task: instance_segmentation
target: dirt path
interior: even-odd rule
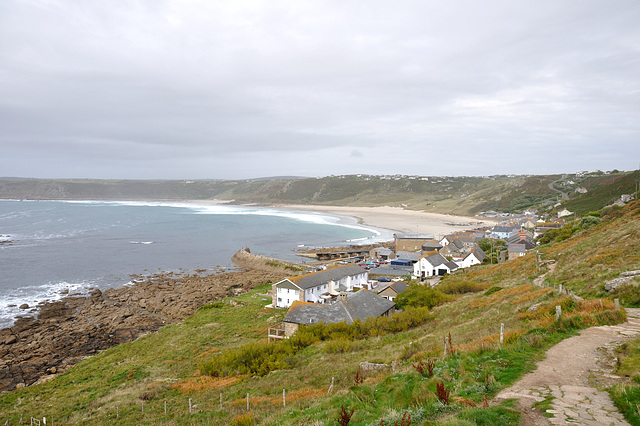
[[[627,309],[628,322],[615,326],[606,326],[594,327],[584,330],[578,335],[565,340],[551,348],[547,353],[547,358],[537,364],[537,369],[525,376],[513,386],[500,392],[496,398],[501,399],[518,398],[520,402],[524,425],[574,424],[589,425],[628,425],[611,400],[608,393],[597,389],[608,386],[621,378],[611,375],[615,361],[612,351],[626,339],[637,337],[640,333],[640,309]],[[541,402],[548,398],[553,398],[548,404],[551,408],[546,411],[554,416],[546,419],[540,409],[533,406],[537,402]]]

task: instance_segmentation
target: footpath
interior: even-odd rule
[[[608,393],[598,389],[607,387],[622,379],[611,374],[614,370],[616,359],[613,351],[626,340],[640,336],[640,309],[626,308],[628,322],[614,326],[602,326],[585,329],[578,335],[565,340],[551,348],[547,353],[546,359],[537,364],[537,368],[523,377],[520,381],[497,395],[497,399],[519,399],[524,425],[536,426],[541,425],[571,424],[590,425],[628,425],[609,397]],[[543,403],[547,408],[546,413],[554,417],[545,417],[541,409],[533,405],[538,402]]]

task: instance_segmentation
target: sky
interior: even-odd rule
[[[467,176],[503,174],[547,174],[590,170],[633,170],[640,167],[640,3],[636,0],[501,0],[481,1],[277,0],[100,0],[1,0],[0,5],[0,177],[135,179],[240,179],[273,176],[322,176],[348,174],[389,174]]]

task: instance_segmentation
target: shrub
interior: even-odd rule
[[[485,291],[484,296],[488,296],[499,291],[503,289],[502,287],[498,286],[494,286]]]
[[[395,300],[396,306],[400,308],[407,307],[422,307],[433,308],[451,300],[450,296],[447,295],[440,291],[425,285],[411,283],[408,289],[398,295]]]
[[[438,290],[446,294],[463,294],[467,293],[483,291],[486,287],[484,285],[467,280],[448,280],[438,286]]]
[[[359,349],[360,345],[354,341],[343,338],[332,340],[327,343],[325,350],[328,353],[334,353],[332,354],[351,352]]]
[[[586,229],[592,226],[597,225],[602,221],[599,217],[590,216],[586,216],[581,219],[579,223],[579,227],[583,229]]]

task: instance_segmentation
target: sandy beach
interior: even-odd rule
[[[273,207],[283,209],[305,211],[312,211],[356,218],[361,224],[369,226],[391,230],[400,233],[417,233],[432,234],[438,238],[454,232],[485,227],[494,226],[496,222],[473,217],[459,216],[409,210],[397,207],[384,206],[380,207],[321,206],[315,205],[274,205]]]

